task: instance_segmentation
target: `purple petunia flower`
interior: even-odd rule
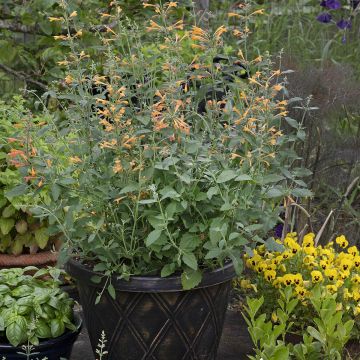
[[[341,2],[338,0],[324,0],[319,4],[322,6],[332,10],[336,10],[340,8],[341,8]]]
[[[317,18],[317,20],[323,23],[327,23],[331,22],[332,18],[331,14],[325,12],[325,13],[320,14]]]
[[[278,224],[277,224],[274,229],[274,234],[276,238],[280,238],[282,237],[283,227],[284,227],[282,223]]]
[[[343,30],[348,29],[350,29],[352,24],[351,25],[351,21],[343,19],[341,19],[341,20],[336,23],[338,24],[336,24],[338,28]]]

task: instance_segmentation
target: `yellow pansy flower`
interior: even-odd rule
[[[293,284],[294,280],[294,275],[292,274],[285,274],[282,279],[282,280],[284,284],[284,285],[288,286],[292,284]]]
[[[358,304],[354,309],[354,316],[356,316],[360,314],[360,304]]]
[[[329,268],[325,270],[325,276],[328,277],[329,280],[332,281],[336,280],[336,279],[338,275],[338,271],[335,269],[329,269]]]
[[[353,247],[350,247],[347,249],[348,253],[352,255],[354,257],[360,254],[359,253],[359,252],[356,246],[351,246]]]
[[[335,284],[338,289],[343,286],[344,282],[343,280],[337,280],[335,283]]]
[[[278,321],[278,317],[275,312],[272,312],[271,319],[273,323],[277,323]]]
[[[252,287],[252,285],[250,281],[251,280],[243,279],[241,280],[240,281],[240,287],[244,289],[251,289]]]
[[[295,274],[293,277],[293,281],[295,285],[302,285],[303,283],[303,278],[301,274],[299,273]]]
[[[267,264],[266,270],[276,270],[277,268],[277,266],[275,264],[271,263],[269,264]]]
[[[255,266],[255,270],[259,273],[263,272],[266,268],[266,263],[262,261],[260,262]]]
[[[344,299],[344,300],[348,300],[352,298],[353,296],[353,294],[346,288],[345,287],[343,295]]]
[[[352,298],[353,296],[354,301],[358,302],[360,299],[360,292],[358,290],[354,290],[356,291],[353,291],[352,296],[353,294]]]
[[[315,270],[311,272],[312,282],[315,283],[321,282],[323,280],[323,276],[321,272],[316,270]]]
[[[314,246],[314,242],[315,234],[313,233],[309,233],[304,236],[303,241],[302,243],[303,247],[312,247]]]
[[[354,265],[356,269],[360,269],[360,256],[355,256],[353,262],[354,260]]]
[[[314,256],[316,255],[316,248],[312,246],[307,246],[309,247],[305,247],[304,250],[304,251],[307,255]]]
[[[282,256],[277,256],[272,260],[275,265],[276,265],[280,264],[283,259]]]
[[[296,294],[301,298],[304,298],[307,292],[305,288],[302,286],[296,286],[295,289]]]
[[[282,256],[283,259],[287,259],[293,257],[293,256],[292,252],[287,250],[288,251],[283,252],[281,256]]]
[[[256,254],[254,256],[249,259],[248,260],[248,261],[250,265],[250,266],[255,267],[262,259],[260,255]]]
[[[336,285],[330,284],[332,285],[327,285],[326,288],[328,292],[332,294],[336,293],[338,289]]]
[[[349,270],[353,267],[353,261],[350,260],[345,258],[346,259],[342,259],[340,265],[340,269],[344,271]]]
[[[345,237],[346,236],[342,235],[336,238],[336,243],[342,248],[346,248],[348,246],[348,242]]]
[[[273,282],[273,286],[276,288],[281,288],[281,286],[283,283],[283,277],[277,277]]]
[[[352,282],[352,283],[356,284],[360,284],[360,275],[356,274],[354,275],[353,275],[351,280]]]
[[[272,282],[276,277],[276,271],[272,270],[265,270],[264,273],[264,277],[268,282]]]
[[[320,260],[319,264],[322,269],[325,270],[329,267],[329,264],[327,260]]]
[[[339,279],[342,280],[346,280],[350,275],[350,271],[348,270],[344,270],[346,271],[341,271],[339,274]]]

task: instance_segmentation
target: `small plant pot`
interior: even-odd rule
[[[0,344],[0,355],[7,360],[41,360],[45,358],[48,360],[55,360],[70,359],[70,357],[74,343],[76,340],[81,330],[82,325],[82,321],[79,315],[75,314],[75,322],[77,326],[77,330],[73,332],[68,331],[58,338],[41,341],[39,345],[34,348],[31,353],[34,354],[29,356],[20,354],[26,352],[20,347],[15,347],[9,344]]]
[[[7,254],[0,254],[0,268],[26,267],[27,266],[38,266],[55,265],[57,261],[58,256],[58,252],[46,251],[33,254],[25,254],[16,256]]]
[[[92,347],[94,352],[104,330],[107,341],[105,350],[108,351],[107,360],[138,360],[142,359],[161,360],[215,360],[221,335],[231,287],[231,280],[235,275],[234,269],[231,263],[227,264],[224,268],[205,273],[201,284],[196,288],[186,291],[182,289],[180,276],[175,276],[166,278],[156,277],[133,277],[128,281],[120,280],[114,277],[111,282],[117,292],[115,301],[105,290],[99,303],[95,304],[96,297],[105,283],[95,284],[90,280],[96,273],[73,259],[66,264],[66,269],[71,276],[77,280],[78,288]]]

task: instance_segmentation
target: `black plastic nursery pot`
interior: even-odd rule
[[[76,340],[81,330],[82,321],[79,315],[75,315],[75,323],[77,327],[77,330],[73,332],[69,331],[66,332],[61,336],[57,338],[41,341],[39,345],[34,347],[32,351],[33,356],[27,357],[27,355],[23,355],[24,351],[21,347],[15,347],[9,344],[0,344],[0,360],[3,356],[7,360],[41,360],[45,358],[48,360],[57,360],[70,359],[70,357],[74,343]]]
[[[90,279],[96,274],[87,267],[76,261],[70,259],[65,268],[71,276],[77,280],[80,298],[91,343],[94,352],[103,330],[107,339],[106,348],[108,352],[107,360],[215,360],[224,322],[231,286],[231,279],[236,275],[231,263],[220,269],[205,273],[202,281],[199,286],[191,290],[186,291],[182,289],[180,277],[176,276],[166,278],[156,277],[133,277],[128,281],[113,279],[112,283],[116,291],[116,297],[115,301],[105,290],[99,303],[95,305],[95,299],[104,284],[94,284]]]

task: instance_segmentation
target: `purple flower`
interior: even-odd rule
[[[282,236],[283,228],[283,224],[281,223],[277,225],[276,225],[274,229],[274,234],[276,238],[281,238]]]
[[[340,8],[341,8],[341,2],[338,0],[324,0],[319,4],[322,6],[332,10],[336,10]]]
[[[331,14],[325,12],[325,13],[320,14],[317,18],[317,20],[323,23],[327,23],[331,22],[332,17]]]
[[[341,20],[336,23],[338,24],[336,24],[338,28],[343,30],[348,29],[352,28],[351,27],[351,21],[343,19],[341,19]]]

